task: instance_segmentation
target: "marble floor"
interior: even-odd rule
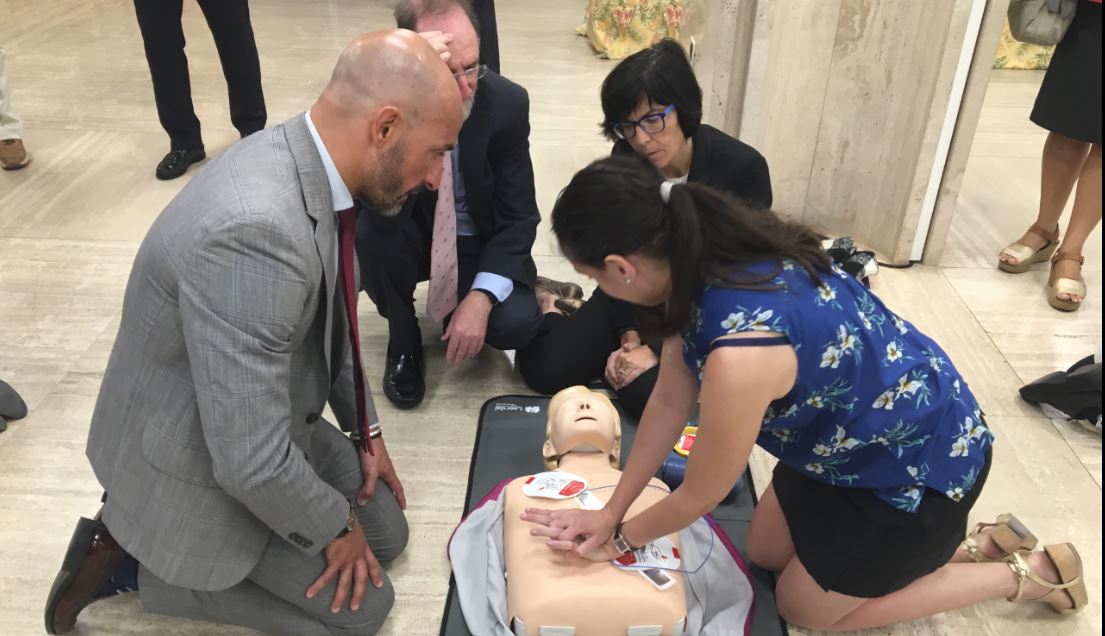
[[[26,140],[37,161],[25,171],[0,173],[0,377],[21,389],[32,413],[0,436],[0,635],[42,634],[42,604],[77,516],[95,513],[100,492],[83,455],[88,422],[119,319],[122,295],[131,260],[150,221],[187,181],[158,182],[152,170],[168,146],[158,123],[130,0],[0,0],[0,42],[8,52],[10,87],[27,126]],[[1101,237],[1095,233],[1086,263],[1091,296],[1082,312],[1066,316],[1047,308],[1043,293],[1046,269],[1013,278],[993,269],[994,254],[1031,222],[1038,190],[1038,159],[1044,135],[1026,120],[1041,75],[1013,71],[994,76],[943,266],[883,271],[876,288],[896,308],[943,343],[977,392],[999,437],[993,473],[974,515],[981,521],[1013,509],[1047,542],[1074,541],[1083,553],[1093,606],[1080,616],[1061,621],[1045,609],[994,602],[874,633],[982,635],[1101,634],[1101,436],[1078,425],[1053,421],[1016,397],[1019,385],[1092,352],[1101,337]],[[430,346],[429,395],[422,409],[401,415],[380,399],[393,454],[409,495],[410,549],[391,569],[398,599],[383,634],[411,636],[437,634],[449,572],[442,548],[460,514],[478,409],[488,396],[524,390],[505,355],[489,351],[459,370],[446,367],[436,344]],[[584,40],[573,35],[582,2],[509,0],[498,2],[504,73],[528,88],[532,98],[532,148],[539,203],[545,213],[573,171],[607,151],[596,131],[598,86],[612,63],[594,58]],[[255,0],[251,2],[271,123],[284,120],[308,106],[327,78],[338,51],[352,35],[389,24],[384,0]],[[195,3],[184,3],[194,99],[210,154],[223,149],[236,138],[228,118],[224,83],[210,36]],[[143,615],[136,598],[115,598],[95,605],[81,615],[80,634],[239,634],[242,630]],[[370,380],[378,387],[387,330],[367,302],[361,308],[363,346]],[[571,277],[543,224],[535,251],[542,272]],[[771,463],[757,454],[753,467],[762,477]]]

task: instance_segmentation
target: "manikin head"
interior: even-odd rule
[[[569,453],[601,453],[608,457],[612,467],[620,468],[620,415],[606,394],[592,391],[582,386],[576,386],[560,391],[551,400],[548,409],[546,436],[543,452],[546,468],[553,469],[558,466],[561,457]]]

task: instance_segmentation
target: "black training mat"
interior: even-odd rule
[[[540,449],[544,441],[548,397],[508,395],[494,398],[485,403],[481,411],[470,469],[464,510],[466,514],[493,488],[504,480],[543,471]],[[750,473],[746,473],[744,489],[734,501],[718,507],[712,514],[745,558],[748,530],[755,505],[755,497]],[[774,598],[772,575],[748,563],[752,572],[755,600],[752,636],[786,636],[788,632],[778,615]],[[472,636],[463,617],[459,603],[455,599],[455,582],[451,579],[440,632],[440,636]],[[636,432],[636,422],[622,414],[622,458],[627,460]]]

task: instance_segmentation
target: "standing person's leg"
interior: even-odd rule
[[[194,591],[168,585],[143,568],[139,577],[140,593],[145,610],[150,612],[245,626],[269,633],[294,635],[343,636],[376,634],[394,603],[394,590],[385,574],[382,589],[368,585],[359,611],[349,611],[348,604],[336,615],[329,610],[337,585],[333,583],[312,599],[306,598],[305,591],[322,573],[327,564],[323,553],[310,558],[280,537],[273,536],[254,570],[245,581],[227,590],[215,592]],[[314,433],[308,458],[320,476],[349,499],[354,499],[363,482],[356,451],[347,438],[327,422],[320,420]],[[404,515],[389,488],[381,481],[374,496],[358,513],[370,549],[381,563],[391,562],[406,548],[408,529]]]
[[[227,84],[232,122],[243,138],[264,128],[267,116],[262,87],[260,63],[247,0],[198,0],[214,38]]]
[[[1081,259],[1086,241],[1102,220],[1102,149],[1100,144],[1093,144],[1079,174],[1073,210],[1068,227],[1053,265],[1052,274],[1053,293],[1060,309],[1077,309],[1084,299],[1086,291],[1081,271],[1082,267]],[[1061,278],[1074,283],[1056,284]]]
[[[6,51],[0,46],[0,141],[22,139],[23,134],[22,121],[15,112],[12,105],[11,95],[8,89],[7,69],[6,64]]]
[[[500,56],[497,32],[497,23],[494,0],[475,0],[474,7],[480,26],[480,61],[498,74],[500,71]]]
[[[570,318],[557,313],[546,313],[537,335],[531,343],[517,352],[516,365],[523,379],[530,388],[539,393],[552,394],[570,386],[587,384],[603,376],[608,357],[619,345],[618,338],[611,328],[611,302],[608,296],[597,290]]]
[[[195,114],[191,97],[188,64],[184,49],[186,44],[181,21],[183,4],[182,0],[133,0],[151,75],[159,120],[170,138],[172,150],[195,150],[203,147],[200,123]]]
[[[1038,261],[1046,260],[1058,244],[1058,232],[1060,218],[1085,162],[1091,144],[1050,132],[1045,143],[1041,163],[1041,193],[1038,215],[1032,230],[1028,231],[1015,243],[1001,252],[1000,259],[1004,270],[1014,273],[1025,271],[1031,264],[1034,254],[1040,252]]]
[[[6,56],[4,49],[0,47],[0,168],[7,170],[13,170],[25,167],[31,162],[31,156],[26,151],[22,140],[23,134],[22,122],[13,109],[7,83]]]

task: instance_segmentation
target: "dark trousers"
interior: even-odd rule
[[[193,108],[187,59],[184,50],[186,43],[181,23],[183,0],[133,0],[153,83],[155,100],[160,122],[170,137],[172,150],[202,148],[201,126]],[[249,13],[247,0],[197,0],[213,35],[228,88],[232,123],[243,137],[264,128],[267,117],[262,89],[259,59]]]
[[[495,72],[500,74],[500,58],[497,34],[497,25],[494,0],[475,0],[473,4],[480,27],[480,61]]]
[[[546,314],[537,335],[526,349],[519,350],[516,356],[516,366],[526,384],[536,392],[550,395],[569,387],[579,385],[589,386],[597,380],[603,380],[608,359],[611,353],[620,347],[620,333],[628,326],[625,321],[625,304],[610,298],[597,288],[592,295],[574,315],[568,317],[558,314]],[[617,392],[620,403],[627,413],[639,419],[656,384],[659,369],[657,365]]]
[[[385,218],[372,210],[362,210],[358,218],[356,246],[362,276],[361,285],[389,325],[389,352],[396,355],[412,353],[421,348],[422,338],[413,298],[417,283],[429,280],[432,221],[406,211],[394,218]],[[533,289],[515,281],[512,293],[491,310],[484,343],[498,350],[522,349],[536,334],[542,319]],[[458,237],[458,293],[460,301],[467,294],[477,274],[484,242],[478,237]]]

